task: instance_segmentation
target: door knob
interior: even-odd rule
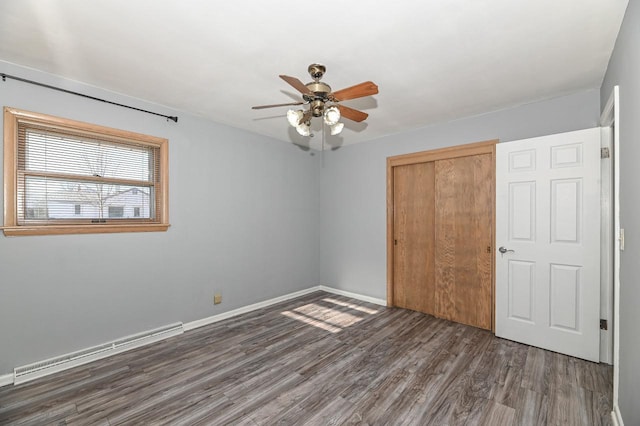
[[[505,248],[506,247],[502,246],[498,249],[502,256],[506,253],[511,252],[515,252],[514,250]]]

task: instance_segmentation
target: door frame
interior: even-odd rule
[[[610,158],[601,155],[601,243],[600,266],[601,273],[600,278],[600,320],[607,320],[607,327],[601,327],[600,334],[600,363],[613,364],[613,272],[614,240],[613,219],[613,157],[611,153],[613,149],[613,134],[611,126],[600,126],[601,138],[601,149],[609,150]]]
[[[619,131],[620,125],[619,86],[615,85],[612,90],[600,118],[600,127],[613,127],[612,141],[613,145],[612,153],[613,189],[613,235],[612,239],[613,247],[613,319],[612,323],[613,331],[613,385],[612,418],[615,424],[622,424],[619,408],[619,348],[620,344],[619,323],[620,281],[620,252],[623,248],[621,239],[622,235],[620,219],[620,199],[619,195],[620,179],[620,136]]]
[[[491,192],[493,211],[491,235],[492,252],[495,239],[495,147],[499,140],[493,139],[479,142],[448,147],[432,150],[387,157],[387,306],[391,307],[395,306],[393,298],[394,292],[394,199],[394,167],[416,164],[454,158],[484,154],[492,154],[492,188]],[[495,332],[495,262],[492,255],[492,283],[491,287],[492,313],[491,330]]]

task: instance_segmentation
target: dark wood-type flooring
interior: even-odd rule
[[[291,425],[591,425],[610,424],[612,368],[493,337],[489,332],[406,310],[387,308],[323,292],[318,292],[204,327],[173,338],[25,384],[0,388],[0,424],[67,424],[114,425],[118,424]]]

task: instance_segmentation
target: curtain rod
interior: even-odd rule
[[[150,111],[143,109],[122,104],[77,92],[30,80],[15,76],[3,73],[0,73],[2,81],[6,81],[7,78],[10,79],[39,86],[82,97],[126,108],[162,117],[177,123],[178,121],[178,116],[170,116]]]

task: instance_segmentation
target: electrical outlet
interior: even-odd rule
[[[220,294],[214,294],[214,304],[218,304],[222,303],[222,295]]]

